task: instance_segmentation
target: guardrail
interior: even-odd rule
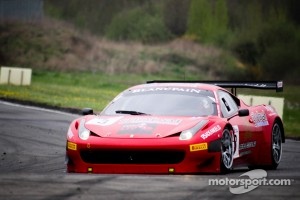
[[[32,69],[28,68],[24,68],[8,67],[1,67],[0,84],[7,84],[18,85],[22,85],[27,86],[31,84],[31,79]]]

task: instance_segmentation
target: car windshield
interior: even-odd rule
[[[202,116],[217,115],[217,112],[214,94],[212,91],[190,88],[161,87],[147,87],[149,88],[134,89],[125,91],[118,96],[103,110],[102,114],[109,115],[123,114],[142,115],[152,115],[175,116]]]

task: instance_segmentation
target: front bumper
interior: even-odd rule
[[[207,173],[220,173],[220,152],[209,152],[208,144],[188,141],[180,141],[176,138],[148,139],[115,139],[101,138],[101,140],[92,140],[88,142],[82,141],[67,141],[66,159],[68,172],[83,173],[92,173],[145,174],[184,174]]]

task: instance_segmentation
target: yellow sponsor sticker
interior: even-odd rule
[[[77,144],[75,143],[69,142],[68,140],[67,144],[67,148],[71,150],[77,150]]]
[[[197,144],[194,144],[190,145],[190,151],[193,152],[191,151],[196,151],[207,150],[208,148],[207,143],[201,143]]]

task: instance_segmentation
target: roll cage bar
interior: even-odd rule
[[[253,89],[270,90],[276,90],[276,92],[282,92],[283,90],[283,81],[204,81],[184,80],[182,81],[178,80],[151,80],[153,81],[149,81],[145,82],[148,84],[153,83],[197,83],[210,84],[218,86],[224,88],[231,88],[231,92],[235,95],[237,94],[237,88],[249,88]]]

